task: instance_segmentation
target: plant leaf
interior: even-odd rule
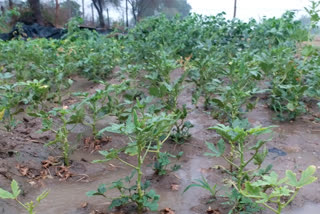
[[[21,191],[19,188],[19,184],[16,182],[18,181],[12,180],[11,184],[12,194],[14,198],[17,198]]]
[[[5,199],[15,199],[15,197],[10,192],[3,190],[5,189],[0,188],[0,198]]]
[[[204,155],[206,156],[219,157],[224,153],[225,149],[225,143],[223,139],[221,139],[218,141],[217,148],[215,147],[213,143],[206,142],[206,144],[208,148],[212,153],[205,153]]]

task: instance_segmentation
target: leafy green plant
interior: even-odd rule
[[[119,149],[112,149],[108,151],[100,151],[100,153],[106,159],[94,161],[95,162],[104,162],[116,159],[137,171],[136,187],[134,188],[135,192],[131,200],[137,204],[138,213],[142,213],[144,206],[154,211],[158,209],[157,200],[158,202],[158,197],[153,190],[146,192],[142,182],[143,175],[142,168],[147,155],[152,152],[153,153],[159,154],[162,146],[170,135],[170,131],[174,123],[175,123],[173,115],[167,115],[163,113],[157,115],[145,113],[144,110],[145,106],[141,105],[140,102],[137,102],[137,109],[134,109],[132,115],[127,120],[125,124],[114,124],[99,131],[99,135],[106,131],[110,132],[121,133],[129,137],[130,141],[127,145]],[[136,166],[120,158],[119,154],[123,152],[128,155],[136,157]],[[123,201],[123,203],[117,205],[127,204],[128,200]]]
[[[24,111],[19,105],[22,101],[23,98],[22,93],[19,92],[18,88],[19,84],[17,83],[15,84],[10,84],[2,85],[0,86],[0,90],[2,93],[0,95],[0,109],[3,113],[4,112],[2,117],[0,121],[4,123],[4,127],[5,127],[7,131],[9,131],[17,125],[17,122],[14,116],[19,113],[23,111]]]
[[[211,153],[205,153],[206,156],[217,157],[222,157],[230,164],[229,171],[231,174],[235,169],[237,179],[239,186],[243,181],[243,179],[247,179],[248,173],[256,170],[252,170],[246,171],[245,169],[249,163],[253,161],[256,166],[257,164],[257,171],[260,167],[267,154],[267,150],[265,148],[262,152],[258,151],[266,144],[267,140],[260,140],[260,139],[255,142],[248,143],[249,137],[252,136],[256,137],[263,134],[271,133],[272,126],[268,127],[258,127],[252,128],[247,130],[243,128],[238,126],[232,127],[221,124],[208,128],[211,129],[216,130],[217,133],[223,137],[220,139],[216,147],[214,144],[206,142],[207,146]],[[249,158],[245,159],[245,151],[252,150],[254,154]],[[226,149],[226,140],[230,146],[230,150],[229,155],[225,155]],[[239,163],[235,162],[238,160],[241,162]]]
[[[62,149],[62,153],[65,165],[68,166],[70,165],[70,161],[69,156],[71,152],[70,145],[68,138],[70,132],[75,126],[77,124],[83,123],[84,113],[82,109],[78,110],[73,107],[66,107],[60,108],[55,108],[48,112],[42,111],[38,113],[29,113],[30,116],[38,117],[42,119],[42,127],[41,132],[50,131],[55,133],[55,139],[49,142],[44,146],[48,146],[57,144]],[[68,125],[71,125],[72,123],[73,127],[69,129]]]
[[[192,123],[190,121],[186,121],[186,118],[188,113],[185,105],[183,105],[182,109],[177,108],[175,112],[175,113],[177,116],[177,121],[172,131],[171,138],[172,139],[177,143],[182,143],[186,140],[191,137],[189,130],[194,127]]]
[[[152,210],[157,210],[158,206],[157,204],[160,198],[160,196],[156,194],[154,190],[146,191],[150,187],[150,183],[151,182],[147,181],[141,185],[141,190],[145,192],[144,193],[142,197],[140,197],[137,191],[137,185],[133,185],[129,186],[133,178],[136,173],[136,170],[133,170],[130,176],[126,176],[124,179],[120,179],[111,183],[107,188],[105,184],[101,184],[98,188],[97,191],[91,191],[87,192],[87,196],[91,197],[94,196],[102,196],[106,198],[108,198],[109,197],[105,194],[110,190],[115,189],[119,191],[120,195],[119,197],[112,199],[111,206],[110,204],[109,209],[112,209],[119,206],[131,203],[136,203],[138,199],[144,206]],[[124,184],[127,183],[127,185]]]
[[[34,214],[36,213],[34,210],[40,203],[44,198],[46,198],[49,193],[49,191],[45,191],[36,198],[36,201],[31,201],[27,203],[24,203],[19,200],[18,197],[20,195],[21,191],[20,187],[19,189],[19,184],[14,180],[12,180],[11,185],[11,189],[12,193],[9,192],[1,188],[0,189],[0,198],[5,199],[10,199],[14,200],[21,206],[30,214]]]
[[[270,175],[263,175],[261,179],[253,182],[246,181],[244,189],[239,189],[240,193],[249,198],[253,199],[256,203],[263,204],[263,205],[277,214],[281,214],[282,210],[290,204],[294,199],[298,193],[300,189],[304,186],[313,183],[318,179],[312,175],[316,172],[316,166],[310,166],[305,170],[301,174],[300,180],[298,180],[296,174],[289,170],[286,171],[286,176],[279,180],[279,175],[275,172],[271,172]],[[269,205],[270,203],[276,205],[276,209]],[[284,200],[282,199],[287,198]]]
[[[37,80],[22,82],[18,83],[20,84],[18,85],[23,87],[23,92],[22,92],[24,97],[22,100],[22,101],[24,104],[28,104],[32,106],[32,108],[38,109],[40,104],[42,109],[43,108],[43,104],[47,99],[48,94],[49,90],[49,86],[45,84],[45,79],[41,79],[43,80]]]
[[[256,139],[259,135],[271,133],[271,127],[257,127],[248,129],[245,127],[243,127],[245,123],[241,122],[239,120],[234,122],[232,127],[220,124],[208,129],[214,129],[218,134],[222,136],[222,139],[220,139],[216,147],[214,144],[206,142],[210,153],[205,153],[206,156],[216,157],[220,157],[224,158],[229,165],[229,170],[219,165],[219,168],[222,168],[233,177],[229,180],[235,188],[240,189],[245,182],[252,182],[256,178],[268,173],[272,166],[270,165],[265,168],[266,169],[261,169],[261,166],[268,152],[265,148],[261,151],[260,151],[267,141],[268,140]],[[242,203],[244,199],[240,196],[237,196],[232,209],[230,212],[237,210],[242,207]],[[248,165],[252,162],[255,166],[256,164],[256,169],[248,169]],[[226,154],[226,141],[230,146],[230,150],[229,154]],[[252,135],[255,138],[250,142],[249,140]],[[247,151],[253,151],[248,156]]]
[[[153,168],[156,174],[160,175],[164,175],[167,174],[168,168],[167,170],[167,166],[171,163],[170,158],[175,158],[178,160],[180,159],[183,154],[183,152],[179,152],[177,155],[173,155],[167,152],[160,152],[157,154],[157,158],[155,161],[153,165]],[[180,165],[174,164],[171,168],[171,170],[175,171],[179,169],[180,167]]]
[[[308,9],[307,7],[304,8],[307,13],[309,14],[310,18],[310,22],[308,39],[310,42],[311,38],[311,30],[319,27],[316,25],[319,23],[320,19],[319,13],[320,11],[320,1],[310,1],[311,4]]]

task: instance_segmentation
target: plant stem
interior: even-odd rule
[[[139,197],[137,201],[138,209],[138,214],[142,214],[143,210],[143,202],[142,204],[143,196],[143,192],[141,186],[142,175],[143,175],[141,168],[142,167],[143,159],[141,155],[142,150],[141,145],[138,141],[137,143],[138,151],[138,163],[137,170],[138,174],[137,179],[137,187],[138,195]]]
[[[137,170],[138,170],[138,167],[135,166],[129,163],[118,157],[117,159],[123,163]]]
[[[287,205],[293,201],[297,194],[299,190],[298,187],[295,191],[295,192],[292,196],[282,207],[283,208],[287,206]]]
[[[279,214],[281,213],[279,212],[270,206],[265,203],[262,203],[263,205],[274,212],[274,213]]]

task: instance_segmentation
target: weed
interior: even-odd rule
[[[30,214],[35,214],[35,213],[34,209],[38,206],[43,199],[46,198],[49,193],[48,191],[45,191],[36,198],[36,201],[31,201],[27,203],[22,203],[18,198],[21,192],[21,188],[20,190],[19,185],[15,180],[12,180],[11,185],[11,189],[12,193],[0,188],[0,198],[5,199],[10,199],[14,200],[21,206]]]

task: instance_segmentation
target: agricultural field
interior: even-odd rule
[[[31,39],[27,40],[17,39],[0,43],[0,199],[0,213],[9,214],[24,213],[65,214],[146,213],[165,213],[169,214],[204,213],[226,214],[231,213],[307,213],[299,208],[306,207],[316,213],[320,206],[319,160],[320,114],[320,50],[307,29],[294,19],[294,12],[287,12],[280,18],[264,19],[260,22],[254,21],[226,20],[223,13],[208,17],[199,15],[170,19],[160,16],[145,19],[125,34],[115,32],[107,36],[78,28],[79,20],[73,19],[68,26],[68,33],[63,40]]]

